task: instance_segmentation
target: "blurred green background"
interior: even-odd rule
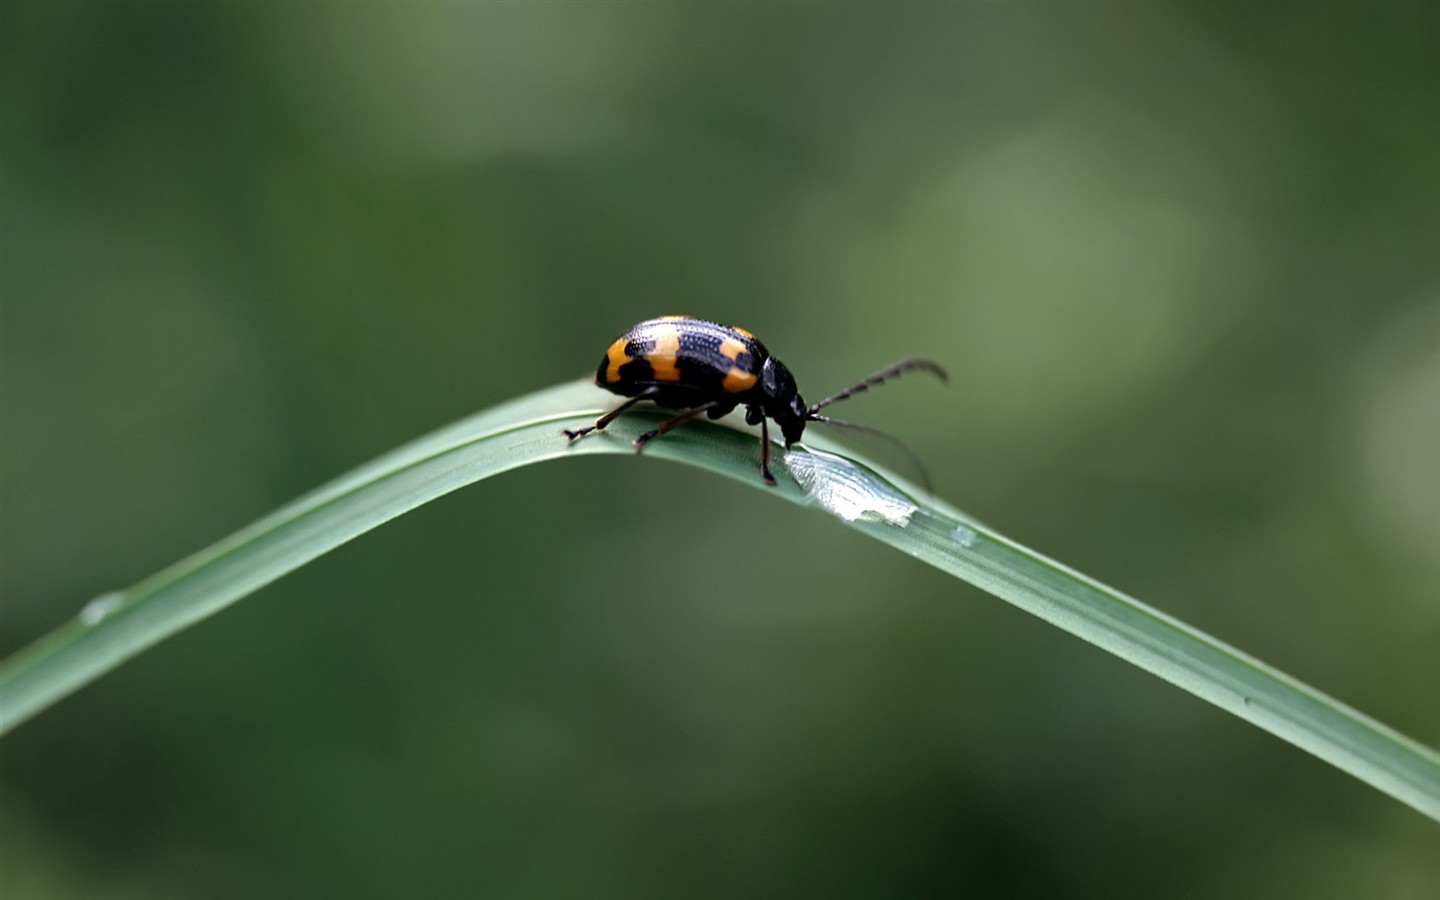
[[[1435,747],[1440,739],[1440,16],[1421,4],[79,4],[0,5],[1,653],[64,623],[92,596],[131,584],[368,458],[472,411],[591,370],[611,337],[639,318],[683,311],[754,330],[817,397],[903,355],[933,355],[953,372],[948,390],[916,378],[847,404],[845,415],[902,433],[930,463],[940,495],[1012,536],[1241,647]],[[1440,829],[1406,807],[1170,686],[815,514],[659,460],[595,457],[523,470],[458,493],[363,538],[137,659],[23,727],[0,747],[0,892],[8,898],[967,896],[1431,897],[1440,877]]]

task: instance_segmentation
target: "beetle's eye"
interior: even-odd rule
[[[802,398],[797,393],[790,402],[791,410],[797,418],[804,419],[808,410]]]

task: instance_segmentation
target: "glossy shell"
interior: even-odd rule
[[[754,402],[762,366],[769,355],[764,346],[745,330],[704,320],[671,315],[640,322],[614,340],[596,370],[597,385],[623,396],[634,396],[654,387],[660,389],[654,401],[663,407],[684,408],[715,399],[732,399],[737,403]]]

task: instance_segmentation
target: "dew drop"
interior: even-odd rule
[[[87,626],[94,626],[108,617],[118,609],[124,602],[124,593],[113,591],[98,596],[87,603],[80,611],[79,618],[82,623]]]
[[[785,458],[788,469],[813,501],[846,521],[882,521],[895,525],[905,526],[917,511],[915,504],[894,488],[868,471],[841,457],[812,449],[805,452],[790,452]]]

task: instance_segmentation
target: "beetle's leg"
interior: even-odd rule
[[[776,482],[769,469],[770,441],[768,431],[768,420],[762,417],[760,422],[761,426],[761,466],[762,478],[767,485],[775,486]]]
[[[627,400],[614,409],[598,418],[593,425],[576,430],[561,430],[568,440],[573,441],[591,432],[604,429],[612,420],[637,403],[651,398],[656,392],[656,388],[649,388],[640,394]]]
[[[723,401],[711,401],[686,411],[660,424],[656,428],[642,434],[634,440],[634,445],[638,453],[642,452],[650,440],[663,434],[717,405]]]

